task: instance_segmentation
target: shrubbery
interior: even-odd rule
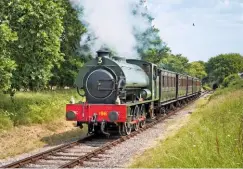
[[[232,74],[228,76],[223,80],[222,85],[223,87],[227,87],[232,83],[234,83],[238,80],[240,80],[240,78],[238,74]]]
[[[210,84],[205,84],[202,86],[203,90],[212,90],[212,88],[208,85]]]
[[[0,101],[0,129],[8,129],[14,126],[22,125],[37,124],[41,124],[47,122],[53,121],[61,118],[65,118],[65,104],[69,103],[71,96],[73,96],[76,100],[81,97],[79,97],[75,90],[69,90],[65,91],[52,91],[39,93],[29,92],[18,92],[14,98],[14,103],[8,95],[0,95],[1,100]]]

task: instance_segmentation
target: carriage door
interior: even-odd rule
[[[153,89],[154,99],[158,99],[159,97],[159,82],[158,73],[157,66],[155,65],[153,65]]]

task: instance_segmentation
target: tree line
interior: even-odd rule
[[[83,23],[79,21],[79,16],[82,16],[82,9],[74,9],[68,0],[61,0],[57,1],[49,0],[34,1],[28,0],[0,0],[0,90],[4,91],[19,90],[21,89],[34,91],[43,90],[51,86],[57,86],[61,87],[68,86],[73,86],[79,68],[87,61],[92,58],[89,47],[84,44],[80,47],[80,39],[87,33],[87,29]],[[211,82],[215,81],[221,84],[225,77],[233,73],[243,71],[243,59],[241,55],[236,53],[222,54],[211,58],[208,62],[198,61],[189,63],[188,58],[179,54],[173,54],[167,44],[163,41],[159,35],[159,29],[153,27],[152,22],[154,18],[146,12],[138,13],[136,9],[143,5],[139,2],[133,12],[134,15],[142,15],[144,19],[149,21],[152,26],[143,32],[134,31],[134,35],[139,45],[136,47],[137,51],[142,59],[155,63],[166,69],[195,76],[207,82]]]

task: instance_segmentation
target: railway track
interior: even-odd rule
[[[153,121],[147,124],[145,127],[141,128],[137,131],[132,132],[130,135],[120,137],[116,136],[113,136],[109,138],[103,137],[97,137],[92,135],[76,141],[62,145],[58,147],[54,148],[20,160],[0,167],[1,168],[43,168],[47,167],[64,168],[71,168],[79,165],[80,166],[84,165],[84,161],[96,162],[100,162],[100,155],[106,155],[105,152],[115,146],[135,136],[162,121],[173,115],[177,112],[183,109],[198,99],[194,99],[187,104],[175,110],[168,113],[167,116],[160,117]],[[200,97],[210,92],[211,91],[207,91],[202,93]]]

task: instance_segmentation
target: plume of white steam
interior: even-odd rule
[[[81,21],[88,24],[86,25],[89,31],[93,33],[97,37],[91,47],[92,52],[97,51],[102,45],[106,45],[110,48],[113,49],[120,55],[127,58],[137,58],[137,53],[135,47],[138,44],[134,36],[134,27],[142,32],[146,30],[150,25],[151,28],[151,24],[147,21],[140,15],[133,16],[132,11],[135,4],[138,4],[139,0],[135,1],[136,0],[70,0],[73,6],[83,6],[83,13],[81,17]],[[85,43],[85,35],[80,43]],[[139,8],[141,13],[146,8]]]

